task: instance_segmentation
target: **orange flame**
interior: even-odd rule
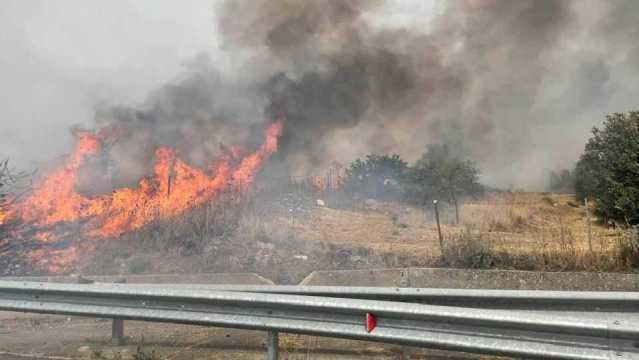
[[[136,188],[119,188],[109,194],[92,197],[84,196],[75,191],[79,170],[85,161],[101,151],[101,134],[81,133],[75,149],[65,165],[44,177],[35,191],[5,214],[0,213],[0,222],[5,218],[16,218],[42,229],[33,237],[41,243],[58,241],[52,233],[44,229],[60,223],[80,222],[82,233],[89,238],[102,238],[116,236],[138,229],[156,219],[178,215],[188,209],[211,200],[223,190],[236,187],[244,188],[250,185],[265,160],[277,150],[278,139],[282,132],[282,121],[269,125],[265,133],[265,141],[259,149],[243,158],[238,163],[232,164],[231,159],[240,154],[236,149],[229,158],[218,159],[209,175],[204,171],[190,166],[180,159],[172,149],[165,147],[157,149],[153,176],[141,180]],[[35,262],[46,263],[50,272],[60,272],[75,264],[79,257],[79,250],[75,245],[62,249],[51,250],[37,249],[26,255]],[[92,245],[88,243],[83,247],[90,249]]]

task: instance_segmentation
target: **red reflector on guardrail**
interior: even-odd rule
[[[375,329],[376,325],[376,319],[374,315],[370,313],[367,313],[366,315],[366,319],[365,323],[367,332],[369,333],[373,331]]]

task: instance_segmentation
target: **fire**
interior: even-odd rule
[[[90,200],[76,193],[74,188],[78,175],[78,171],[87,157],[98,154],[101,148],[99,138],[89,132],[81,135],[74,151],[64,166],[54,171],[43,179],[37,190],[22,202],[17,210],[21,219],[28,222],[36,221],[36,225],[48,225],[63,221],[74,221],[79,219],[82,213],[80,209]]]
[[[155,151],[156,161],[152,176],[140,180],[136,188],[119,188],[108,194],[90,197],[78,193],[75,189],[80,168],[90,157],[98,155],[102,148],[102,134],[82,133],[74,150],[63,166],[47,174],[32,193],[5,213],[0,213],[0,223],[5,219],[17,219],[39,230],[32,238],[43,244],[59,241],[53,233],[47,230],[64,223],[80,224],[80,232],[88,239],[114,237],[140,228],[156,219],[175,216],[190,208],[203,204],[215,198],[220,192],[228,189],[248,187],[266,159],[277,151],[278,139],[282,131],[282,121],[270,125],[265,132],[265,139],[262,147],[240,159],[241,151],[235,147],[229,155],[216,160],[207,171],[192,167],[180,159],[174,150],[165,146]],[[81,251],[75,246],[69,246],[62,249],[39,249],[31,251],[27,257],[39,263],[46,263],[50,272],[60,272],[75,264]],[[93,248],[92,242],[81,245],[85,250]]]

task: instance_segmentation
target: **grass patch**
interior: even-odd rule
[[[133,359],[136,360],[163,360],[164,358],[162,357],[153,350],[146,350],[141,347],[137,347],[136,351],[133,355]]]
[[[554,246],[542,246],[524,253],[511,251],[498,247],[491,240],[480,233],[471,231],[467,229],[445,243],[444,251],[441,257],[441,266],[478,269],[503,269],[537,271],[584,271],[607,272],[632,272],[639,267],[639,240],[636,229],[625,231],[614,246],[590,251],[577,247],[574,242],[567,239],[569,235],[565,235],[565,242]]]

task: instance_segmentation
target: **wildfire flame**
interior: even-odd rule
[[[270,125],[265,132],[265,140],[259,149],[238,160],[239,152],[236,148],[228,155],[216,160],[208,172],[190,166],[178,157],[174,150],[165,146],[155,151],[156,161],[152,176],[140,180],[136,188],[119,188],[108,194],[92,197],[84,196],[75,190],[81,167],[89,158],[98,155],[102,149],[102,135],[98,133],[84,133],[80,135],[74,150],[62,167],[51,172],[42,178],[35,190],[31,194],[4,213],[0,213],[0,224],[9,219],[17,219],[39,230],[32,237],[43,244],[60,241],[49,229],[61,223],[79,223],[81,227],[80,231],[86,238],[95,239],[113,237],[139,228],[157,219],[178,215],[188,209],[208,202],[222,191],[232,188],[244,188],[250,185],[265,160],[277,150],[278,139],[282,131],[282,121]],[[79,249],[75,246],[69,246],[62,249],[36,249],[26,255],[35,262],[46,262],[49,272],[61,272],[76,263],[79,257]],[[95,246],[89,242],[81,246],[91,249]]]

